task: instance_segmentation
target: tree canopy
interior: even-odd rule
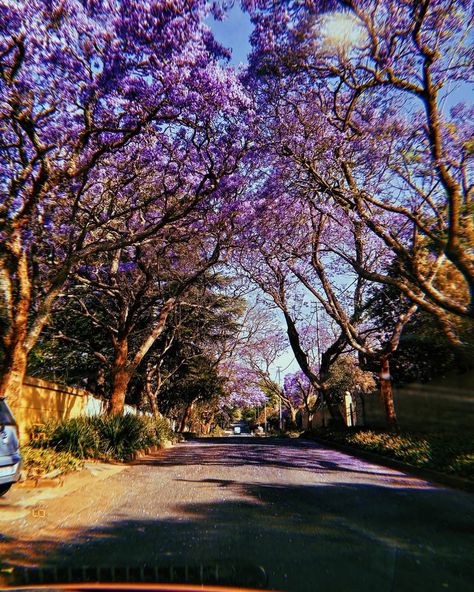
[[[342,421],[340,391],[362,382],[380,390],[387,420],[396,426],[390,367],[401,381],[433,373],[427,360],[406,361],[423,340],[436,343],[439,357],[458,360],[462,369],[470,365],[474,312],[473,211],[474,108],[472,99],[474,14],[472,2],[441,0],[241,1],[253,24],[248,65],[237,70],[228,63],[229,50],[214,39],[209,19],[225,17],[227,4],[195,0],[144,2],[113,0],[26,1],[0,3],[0,395],[18,399],[27,369],[70,382],[83,380],[108,400],[110,413],[122,413],[126,399],[157,414],[167,411],[182,427],[191,426],[196,408],[207,426],[234,408],[264,405],[272,392],[295,418],[296,410],[326,404],[334,421]],[[289,347],[296,362],[282,385],[274,382],[279,355]]]

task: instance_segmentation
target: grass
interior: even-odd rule
[[[474,438],[472,433],[463,433],[441,432],[432,433],[418,432],[406,432],[396,433],[388,431],[361,428],[341,430],[330,428],[321,428],[303,433],[303,437],[314,438],[320,438],[389,457],[412,466],[431,469],[443,473],[456,476],[474,481]]]
[[[21,447],[21,451],[23,462],[22,472],[27,479],[41,477],[53,471],[59,470],[64,474],[80,469],[83,465],[83,461],[68,452],[57,452],[56,450],[48,448],[35,448],[27,445]]]

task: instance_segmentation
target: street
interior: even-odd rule
[[[189,441],[139,460],[122,471],[77,490],[42,502],[23,518],[8,521],[8,495],[0,503],[0,557],[4,565],[44,566],[175,566],[207,566],[217,562],[233,566],[241,584],[263,586],[255,574],[266,574],[269,589],[299,591],[349,591],[471,590],[474,576],[474,495],[433,485],[414,477],[302,440],[242,438],[220,438]]]

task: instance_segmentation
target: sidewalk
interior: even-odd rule
[[[14,485],[6,495],[0,499],[0,523],[20,519],[25,517],[32,513],[41,511],[39,507],[43,501],[60,498],[72,492],[117,474],[128,468],[129,464],[109,464],[97,462],[86,462],[83,469],[54,479],[40,479],[37,486],[30,480]]]

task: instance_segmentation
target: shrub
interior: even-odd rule
[[[36,424],[30,428],[31,441],[27,445],[33,448],[38,448],[49,447],[50,445],[51,438],[55,429],[59,422],[49,421],[41,424]]]
[[[146,427],[144,443],[143,447],[152,446],[163,446],[169,443],[175,443],[176,437],[167,420],[163,418],[156,419],[148,416],[144,416],[140,418],[144,423]]]
[[[210,432],[208,436],[211,437],[222,437],[226,435],[225,430],[221,427],[217,425],[210,431]]]
[[[99,439],[99,449],[106,457],[118,460],[129,460],[135,451],[139,450],[150,444],[147,429],[147,424],[141,417],[130,414],[124,415],[116,415],[108,417],[102,417],[96,418],[95,423]]]
[[[88,458],[95,457],[98,449],[99,441],[95,430],[89,418],[83,417],[78,418],[74,418],[64,422],[59,422],[54,428],[49,438],[49,446],[58,451],[68,452],[79,458]]]
[[[394,458],[403,462],[417,466],[426,466],[431,461],[431,451],[429,442],[422,438],[413,437],[407,434],[401,435],[389,433],[377,433],[369,430],[348,435],[346,441],[350,444],[354,444],[364,449],[383,454],[388,454]]]
[[[134,452],[151,446],[162,446],[175,440],[175,436],[167,421],[163,419],[156,419],[146,416],[138,416],[130,414],[107,417],[103,416],[74,418],[64,422],[50,423],[35,426],[32,432],[33,436],[38,436],[31,441],[31,448],[51,448],[58,452],[66,452],[78,458],[91,458],[123,460],[127,460],[131,458]]]
[[[470,453],[466,454],[461,454],[454,459],[449,466],[449,471],[459,475],[464,478],[470,479],[474,481],[474,453]]]

